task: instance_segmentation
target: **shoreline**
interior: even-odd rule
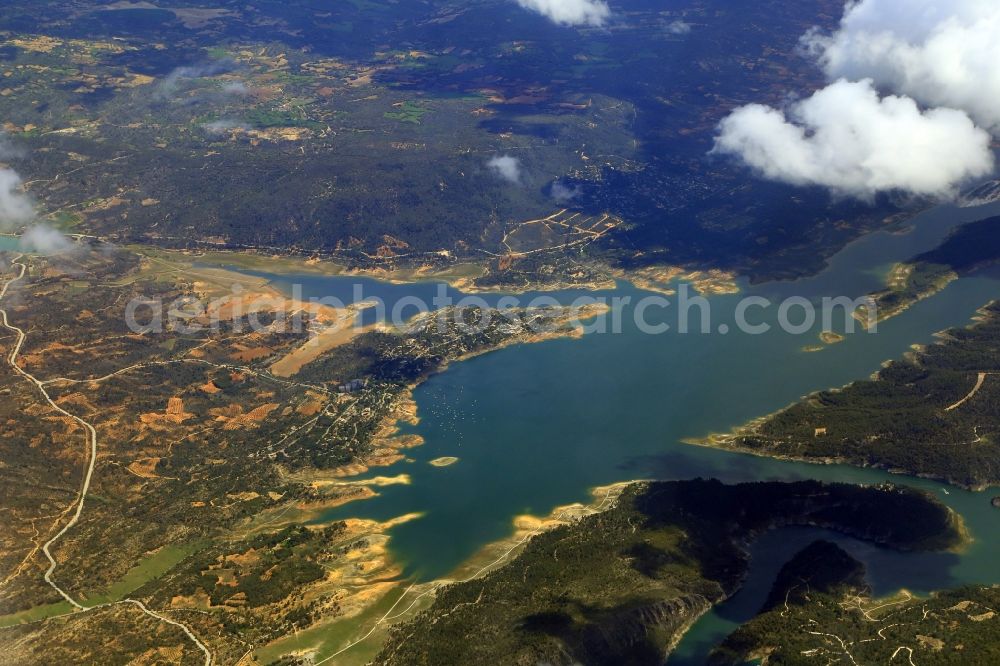
[[[387,415],[376,425],[376,434],[371,442],[379,447],[370,455],[331,471],[331,474],[341,477],[349,477],[367,473],[374,467],[387,467],[407,459],[398,451],[423,445],[424,438],[415,434],[400,434],[403,424],[414,426],[420,422],[418,407],[412,392],[433,377],[446,371],[451,365],[520,345],[535,344],[557,339],[578,339],[585,334],[578,325],[520,337],[515,336],[495,346],[475,351],[446,361],[432,373],[406,386]],[[586,306],[579,311],[568,315],[569,319],[556,321],[556,326],[564,326],[578,320],[582,322],[605,313],[611,309],[607,304],[598,303]]]
[[[437,374],[446,371],[450,365],[521,344],[531,344],[557,339],[574,339],[585,334],[580,324],[609,310],[608,304],[598,303],[585,307],[583,312],[567,311],[565,318],[554,319],[554,329],[540,333],[514,336],[498,345],[482,349],[448,360],[434,372],[407,386],[397,396],[390,410],[377,426],[372,442],[375,451],[353,463],[323,472],[289,474],[288,478],[318,489],[337,489],[345,491],[327,499],[297,506],[294,515],[286,518],[287,523],[319,519],[327,509],[378,496],[377,487],[396,483],[409,483],[409,476],[402,473],[394,477],[378,476],[372,479],[348,480],[379,467],[388,467],[407,460],[400,450],[424,444],[423,438],[415,434],[400,434],[402,426],[419,424],[418,406],[413,396],[413,390]],[[512,522],[513,534],[505,539],[488,544],[458,567],[452,576],[417,585],[407,586],[408,581],[401,579],[378,581],[378,589],[373,588],[367,604],[351,614],[356,618],[372,612],[396,590],[403,589],[403,594],[393,607],[412,589],[419,593],[401,611],[391,617],[387,614],[377,621],[358,642],[376,634],[383,639],[389,627],[409,618],[431,601],[437,588],[456,581],[454,576],[473,570],[465,579],[470,580],[506,563],[529,539],[537,534],[599,511],[635,481],[629,481],[592,489],[593,503],[555,507],[548,517],[516,516]],[[388,532],[395,521],[388,521],[379,537],[375,555],[385,558],[385,570],[396,568],[401,576],[402,570],[387,548],[392,536]],[[326,640],[319,638],[308,647],[281,651],[277,643],[261,647],[270,652],[277,648],[281,654],[308,655],[325,654]],[[304,631],[306,635],[328,631],[352,618],[338,617],[326,622],[320,621]],[[370,654],[373,648],[369,644],[344,660],[346,664]],[[373,522],[360,519],[346,519],[349,524]],[[484,566],[478,566],[484,557],[492,559]],[[490,557],[498,550],[504,551],[497,557]],[[458,461],[446,457],[435,460]],[[358,631],[363,633],[368,627],[359,627]]]
[[[720,269],[696,269],[664,264],[632,269],[618,268],[602,262],[595,262],[595,267],[604,273],[604,277],[577,282],[562,280],[524,284],[520,286],[510,285],[483,286],[474,284],[475,280],[489,274],[487,265],[473,260],[461,260],[449,267],[422,266],[403,268],[353,268],[329,258],[307,258],[292,253],[267,255],[249,250],[211,250],[202,252],[165,248],[152,245],[136,244],[127,247],[145,256],[169,257],[171,261],[190,266],[201,263],[208,269],[243,275],[242,271],[263,272],[281,276],[304,275],[320,277],[366,278],[396,285],[427,283],[444,283],[465,294],[517,295],[533,292],[547,293],[571,290],[595,292],[615,290],[618,280],[629,283],[637,289],[669,296],[676,294],[672,284],[678,280],[688,282],[699,295],[708,296],[740,293],[738,274]]]
[[[483,548],[509,546],[509,550],[502,554],[500,558],[475,572],[473,577],[487,573],[495,566],[502,566],[516,551],[522,545],[533,536],[546,530],[555,528],[567,523],[555,518],[548,519],[531,516],[517,516],[514,520],[514,534],[508,540],[504,540],[498,543],[503,545],[489,544]],[[581,334],[579,328],[569,330],[550,333],[505,341],[497,346],[460,356],[445,363],[432,374],[407,387],[402,401],[408,407],[412,402],[413,408],[412,418],[417,422],[416,407],[412,394],[413,389],[422,384],[434,374],[447,370],[453,362],[467,360],[482,355],[503,349],[509,346],[545,341],[550,339],[571,338]],[[721,445],[724,440],[716,443],[703,442],[702,445],[730,450],[735,450],[771,458],[822,464],[851,464],[855,466],[868,467],[867,465],[859,465],[840,459],[821,460],[772,455],[738,447]],[[389,458],[380,459],[377,463],[373,460],[363,460],[361,464],[363,468],[356,471],[352,470],[344,475],[348,477],[362,474],[369,471],[371,467],[390,466],[406,458],[398,451],[405,447],[401,446],[397,447],[387,446],[383,448],[393,449],[396,454],[388,454]],[[400,418],[392,418],[395,414],[394,408],[383,422],[379,422],[378,433],[384,425],[393,428],[384,441],[380,439],[379,443],[387,444],[395,438],[404,437],[399,435]],[[702,613],[694,617],[677,636],[678,643],[703,614],[709,612],[712,605]],[[570,505],[566,507],[557,507],[553,514],[560,509],[567,511],[584,505]],[[374,458],[379,459],[381,455],[386,454],[385,450],[379,450]],[[412,441],[408,446],[418,446],[422,441]],[[335,275],[358,275],[355,271]],[[620,482],[623,488],[635,482]],[[390,595],[396,587],[390,587],[385,594]],[[408,283],[413,281],[407,280],[401,280],[396,283]],[[356,497],[345,501],[351,501],[364,497]],[[448,580],[443,578],[441,584],[445,584]],[[362,277],[376,277],[369,275],[359,275]],[[425,279],[432,280],[437,276],[432,276]],[[353,485],[349,481],[343,485]],[[237,276],[243,274],[234,271]],[[399,582],[400,587],[406,582]],[[376,279],[385,279],[380,276]],[[578,284],[574,288],[580,288]],[[417,439],[420,437],[412,436]]]
[[[930,481],[975,493],[982,493],[992,488],[1000,487],[1000,480],[973,485],[962,483],[944,476],[925,473],[920,473],[886,464],[855,462],[847,458],[827,457],[806,457],[768,453],[757,449],[731,444],[738,437],[752,436],[752,434],[714,434],[703,438],[686,438],[680,441],[687,445],[744,454],[786,462],[794,462],[822,466],[839,465],[861,469],[876,470],[898,476]]]
[[[354,595],[368,603],[352,607],[352,614],[318,622],[301,632],[305,637],[283,637],[258,649],[270,655],[322,656],[329,650],[339,655],[352,649],[353,654],[344,654],[337,663],[361,664],[376,653],[391,628],[408,620],[432,603],[439,588],[454,583],[475,580],[506,564],[535,536],[610,508],[625,489],[644,481],[634,480],[590,488],[592,501],[588,503],[579,502],[555,507],[545,517],[526,514],[514,517],[511,524],[512,532],[509,536],[486,544],[445,577],[419,583],[396,576],[392,581],[380,576],[369,585],[373,593],[365,597],[364,590]],[[402,568],[392,555],[388,545],[391,541],[390,528],[404,521],[418,518],[419,514],[408,515],[382,522],[365,519],[344,519],[350,526],[372,528],[373,544],[369,555],[383,563],[382,572],[397,571],[401,574]],[[361,618],[376,611],[400,590],[401,594],[387,611],[371,624],[351,625],[355,630],[348,633],[357,638],[313,636],[333,631],[354,619]],[[281,650],[281,643],[292,643],[290,650]],[[327,641],[339,640],[338,646],[327,646]],[[404,606],[393,615],[393,609],[405,601]],[[309,645],[293,645],[308,640]]]
[[[446,576],[436,581],[445,584],[475,580],[511,560],[533,537],[556,528],[573,523],[585,517],[603,512],[612,506],[625,490],[637,484],[645,483],[645,480],[627,480],[590,488],[588,492],[592,499],[589,503],[577,502],[555,507],[546,515],[522,514],[512,517],[512,532],[509,536],[486,544]]]
[[[711,433],[702,437],[681,439],[684,444],[740,453],[783,461],[822,465],[843,465],[861,469],[879,470],[896,475],[931,481],[976,493],[982,493],[992,488],[1000,487],[1000,479],[984,481],[976,484],[963,483],[944,475],[916,471],[884,463],[857,461],[841,457],[808,457],[769,453],[760,449],[741,446],[735,443],[739,438],[760,436],[759,430],[760,426],[819,393],[841,391],[861,380],[855,380],[844,385],[812,392],[771,413],[756,417],[724,433]],[[927,345],[912,345],[911,350],[898,359],[891,359],[883,362],[880,368],[869,377],[868,381],[879,381],[879,374],[888,364],[902,362],[913,362],[914,354],[918,357],[930,345],[942,345],[947,343],[952,331],[973,329],[992,315],[987,310],[998,301],[993,300],[976,309],[969,323],[963,326],[954,326],[933,333],[935,340]]]
[[[334,616],[321,616],[317,621],[293,634],[283,635],[254,649],[255,655],[264,656],[265,662],[284,656],[321,658],[338,650],[344,651],[351,647],[355,630],[363,631],[364,618],[378,611],[396,592],[407,584],[402,565],[393,558],[388,546],[391,539],[390,531],[395,526],[420,518],[423,514],[409,513],[382,521],[367,519],[350,518],[339,521],[345,525],[345,532],[338,540],[351,548],[350,553],[334,566],[327,566],[326,578],[315,587],[333,593],[340,612]],[[365,656],[363,652],[352,656]]]
[[[926,289],[909,295],[906,300],[894,306],[885,309],[881,307],[885,299],[899,293],[894,286],[895,275],[889,274],[887,289],[868,294],[874,303],[876,308],[875,326],[885,322],[902,314],[920,303],[941,293],[951,284],[962,277],[952,270],[942,276]],[[869,322],[867,305],[854,310],[853,317],[859,324],[867,326]],[[898,264],[892,271],[904,270],[908,269],[912,271],[915,266],[908,264]]]

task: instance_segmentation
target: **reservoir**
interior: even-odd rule
[[[405,430],[423,436],[425,444],[406,453],[414,461],[372,471],[372,475],[408,473],[413,483],[377,488],[378,497],[332,509],[324,519],[356,517],[384,520],[418,511],[424,516],[392,528],[391,551],[412,579],[423,581],[443,577],[487,543],[512,534],[512,519],[519,514],[545,515],[558,505],[590,500],[589,489],[626,479],[712,477],[727,481],[815,479],[859,483],[893,482],[928,489],[962,516],[976,541],[960,554],[900,554],[816,530],[787,530],[761,538],[753,547],[754,560],[745,589],[701,619],[686,636],[669,663],[700,664],[708,650],[760,607],[778,568],[800,548],[819,536],[834,539],[867,564],[876,594],[904,588],[917,593],[968,583],[1000,583],[995,554],[1000,551],[1000,512],[990,506],[991,493],[973,493],[924,480],[844,466],[823,466],[774,460],[688,445],[683,440],[725,431],[782,408],[809,393],[869,377],[886,360],[898,358],[914,344],[932,344],[936,331],[969,324],[977,309],[1000,295],[998,274],[985,272],[958,280],[937,295],[878,325],[878,333],[857,332],[813,354],[802,348],[818,345],[819,324],[806,335],[792,335],[777,328],[775,307],[754,310],[754,323],[770,323],[772,330],[762,335],[717,332],[715,323],[732,322],[737,305],[747,295],[781,298],[857,297],[881,287],[892,264],[934,247],[957,225],[1000,213],[1000,203],[973,209],[939,207],[913,218],[908,233],[876,232],[842,249],[820,275],[793,282],[743,285],[743,294],[710,297],[713,332],[646,334],[636,325],[631,307],[646,294],[625,283],[603,296],[631,297],[633,305],[623,305],[623,331],[507,348],[455,364],[414,390],[421,422]],[[357,278],[267,275],[278,288],[301,284],[304,297],[348,296]],[[427,283],[396,285],[362,279],[365,297],[378,296],[389,304],[404,296],[432,297],[439,285]],[[675,323],[668,310],[649,309],[646,320]],[[447,467],[431,466],[429,460],[454,455],[459,462]],[[569,291],[552,294],[567,302],[584,292]]]

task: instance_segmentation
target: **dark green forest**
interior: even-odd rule
[[[942,479],[961,486],[982,487],[1000,482],[1000,311],[1000,306],[993,303],[982,310],[978,321],[969,328],[952,329],[941,335],[939,342],[886,365],[874,379],[855,382],[841,389],[821,391],[723,442],[727,445],[758,452],[821,462],[832,460],[902,471]]]
[[[477,580],[447,586],[438,593],[433,606],[410,623],[394,628],[375,664],[662,664],[665,653],[692,620],[737,589],[749,563],[743,545],[765,530],[784,525],[820,525],[892,548],[922,550],[948,548],[961,540],[949,510],[921,492],[885,486],[876,488],[814,482],[726,485],[712,480],[637,484],[627,488],[613,508],[532,538],[515,560]]]

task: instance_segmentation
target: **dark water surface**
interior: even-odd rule
[[[20,249],[20,238],[17,236],[0,235],[0,251],[5,251],[18,252]]]
[[[963,554],[900,554],[816,530],[781,530],[757,541],[749,579],[742,591],[697,622],[669,662],[696,665],[733,628],[756,613],[781,565],[818,535],[834,539],[867,564],[877,593],[906,588],[917,593],[966,582],[1000,583],[994,555],[1000,551],[1000,513],[990,506],[991,493],[971,493],[932,482],[843,466],[821,466],[779,461],[688,445],[681,440],[724,431],[781,408],[811,392],[864,378],[917,343],[930,343],[938,330],[968,324],[976,309],[1000,295],[996,271],[954,281],[945,291],[879,326],[877,334],[858,332],[818,353],[805,353],[802,347],[816,344],[819,327],[804,336],[773,329],[764,335],[676,333],[676,313],[651,307],[646,318],[673,324],[670,333],[646,335],[635,325],[633,305],[645,294],[626,284],[607,296],[632,297],[634,304],[623,306],[623,332],[517,346],[458,363],[419,386],[415,393],[422,421],[408,430],[424,437],[425,445],[407,452],[414,461],[379,470],[378,474],[408,473],[413,484],[378,488],[379,497],[331,510],[326,519],[354,516],[383,520],[417,511],[426,515],[393,528],[391,550],[411,576],[424,581],[446,575],[486,543],[510,535],[516,514],[546,514],[557,505],[589,500],[589,488],[636,478],[681,479],[710,476],[726,481],[817,479],[871,484],[887,480],[928,489],[964,517],[976,542]],[[909,234],[876,233],[862,238],[834,257],[827,270],[811,279],[746,287],[741,295],[711,297],[712,327],[732,322],[736,305],[746,296],[788,297],[859,296],[883,285],[890,265],[932,248],[956,225],[997,214],[1000,203],[976,209],[937,208],[917,217]],[[270,276],[278,286],[302,285],[303,295],[349,297],[356,279],[307,276]],[[362,279],[365,297],[379,296],[391,305],[406,296],[433,297],[437,284],[393,285]],[[752,322],[776,322],[775,307],[753,311]],[[459,462],[449,467],[435,468],[427,462],[442,456],[458,456]],[[558,292],[559,300],[571,299],[581,292]]]

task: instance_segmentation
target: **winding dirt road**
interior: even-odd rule
[[[83,482],[77,498],[75,510],[70,520],[50,539],[43,545],[42,550],[49,562],[49,566],[43,578],[55,591],[80,612],[93,610],[116,604],[129,604],[137,607],[145,614],[155,619],[180,628],[205,656],[204,662],[205,666],[212,666],[212,653],[185,624],[167,618],[151,610],[142,601],[131,599],[124,599],[113,604],[102,604],[90,607],[84,606],[72,597],[53,580],[53,575],[58,565],[50,550],[53,545],[77,524],[83,511],[87,495],[89,491],[97,457],[98,436],[96,430],[92,424],[60,407],[51,397],[45,388],[46,382],[41,381],[20,367],[16,362],[27,336],[22,329],[10,323],[6,309],[0,307],[0,322],[7,329],[15,333],[17,339],[6,359],[15,373],[32,383],[52,409],[82,426],[87,433],[88,463]],[[24,279],[27,271],[27,265],[21,261],[24,256],[19,255],[12,261],[12,267],[18,268],[18,274],[4,283],[0,291],[0,302],[6,297],[11,285]]]

